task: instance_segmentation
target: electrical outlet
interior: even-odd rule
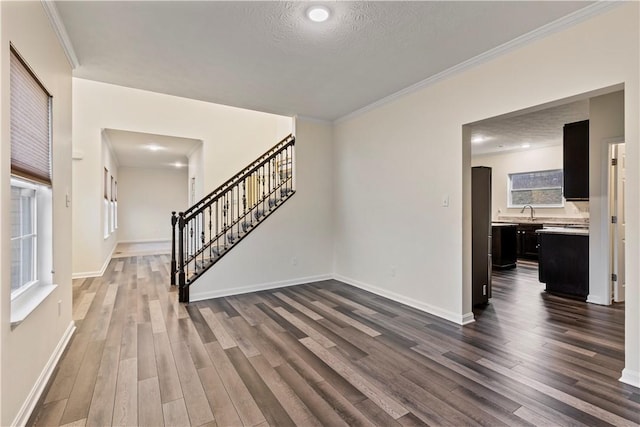
[[[293,266],[297,266],[298,264],[298,258],[296,257],[292,257],[291,262],[291,263]]]
[[[58,303],[58,316],[61,316],[62,306],[62,300],[59,300]]]
[[[449,205],[449,196],[447,195],[443,195],[441,201],[442,208],[443,207],[448,207]]]
[[[483,296],[487,295],[487,285],[485,285],[487,284],[483,285]]]
[[[390,275],[391,277],[395,277],[396,275],[396,268],[395,266],[391,266],[390,271]]]

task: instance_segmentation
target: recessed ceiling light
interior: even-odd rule
[[[529,148],[530,146],[530,144],[528,143],[524,143],[520,146],[523,148]]]
[[[485,137],[481,135],[477,135],[477,136],[472,137],[471,142],[475,144],[484,142],[486,139]]]
[[[155,144],[149,144],[151,145],[147,145],[146,148],[151,151],[158,151],[163,150],[166,148]]]
[[[181,168],[185,166],[183,163],[179,162],[175,162],[173,165],[177,168]]]
[[[329,18],[330,14],[328,7],[317,5],[310,7],[307,11],[307,17],[311,20],[315,22],[323,22]]]

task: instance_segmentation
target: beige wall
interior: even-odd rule
[[[611,94],[595,97],[590,100],[589,111],[590,118],[589,127],[589,203],[591,214],[591,220],[589,230],[589,293],[587,301],[600,304],[611,304],[611,290],[610,281],[611,273],[609,257],[602,255],[608,253],[610,247],[608,209],[608,146],[610,142],[624,142],[625,128],[624,120],[625,100],[625,92],[617,92]],[[637,145],[638,140],[631,142]]]
[[[114,85],[73,78],[73,150],[82,154],[84,159],[73,161],[73,195],[76,200],[82,200],[82,204],[74,204],[73,241],[73,270],[75,275],[99,275],[102,267],[108,258],[100,249],[104,239],[100,217],[95,215],[102,200],[102,177],[100,132],[106,128],[203,140],[202,153],[202,189],[204,193],[212,190],[273,145],[281,138],[285,128],[291,129],[291,118],[252,111]]]
[[[118,242],[128,242],[171,241],[170,215],[171,211],[184,211],[188,206],[188,194],[185,190],[188,182],[188,176],[186,168],[176,169],[155,169],[120,167],[119,172],[119,198],[118,203],[119,217]]]
[[[105,222],[107,218],[104,213],[104,198],[103,179],[100,186],[101,198],[100,210],[101,214],[100,223],[100,228],[103,238],[101,245],[101,256],[104,261],[100,271],[105,271],[111,255],[115,249],[116,245],[119,240],[119,230],[117,229],[110,233],[105,238]],[[102,148],[101,152],[102,170],[106,168],[109,174],[109,179],[113,176],[114,180],[119,181],[118,170],[119,166],[109,141],[105,136],[106,134],[102,131],[101,136]],[[108,200],[111,201],[111,183],[109,181],[107,191]],[[110,218],[106,225],[109,226]]]
[[[471,232],[470,213],[470,137],[464,125],[623,83],[625,90],[625,133],[627,144],[627,231],[629,260],[640,257],[639,176],[640,164],[639,141],[639,39],[640,5],[636,2],[623,4],[565,30],[555,33],[366,112],[340,121],[335,128],[335,264],[336,275],[346,281],[402,301],[460,323],[471,321],[470,280]],[[627,268],[626,336],[625,344],[626,358],[625,381],[640,383],[640,265],[628,263]],[[442,196],[449,196],[449,207],[442,207]]]
[[[65,195],[70,194],[71,186],[71,68],[51,26],[40,2],[3,2],[0,6],[0,130],[2,143],[0,150],[0,400],[0,425],[5,426],[24,423],[44,386],[73,327],[71,316],[71,208],[65,206]],[[53,97],[53,148],[52,152],[53,178],[53,251],[54,281],[58,286],[22,323],[12,330],[10,326],[10,223],[3,214],[10,211],[10,197],[9,90],[9,46],[11,42],[18,50]]]
[[[332,124],[297,118],[295,128],[296,141],[295,148],[295,181],[296,193],[272,215],[261,224],[213,268],[209,270],[190,289],[191,300],[197,300],[263,289],[310,282],[330,278],[333,269],[332,174]]]
[[[472,157],[471,166],[487,166],[492,168],[492,220],[497,220],[499,216],[516,216],[529,217],[529,210],[522,214],[520,208],[508,208],[508,174],[515,173],[559,169],[563,169],[563,152],[562,145],[504,153],[490,154]],[[581,202],[577,203],[565,202],[565,206],[561,208],[535,208],[535,217],[589,218],[588,203]]]

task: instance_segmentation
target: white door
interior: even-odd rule
[[[611,223],[611,256],[612,286],[612,296],[614,302],[620,302],[625,300],[625,251],[626,245],[625,233],[626,217],[624,208],[625,192],[625,147],[624,143],[612,144],[611,156],[614,161],[611,166],[610,181],[610,211],[612,216],[617,219]]]

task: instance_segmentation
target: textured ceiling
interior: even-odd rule
[[[203,142],[199,140],[135,132],[111,129],[105,129],[104,132],[117,159],[118,165],[122,167],[155,168],[175,168],[177,163],[183,167],[187,164],[189,155]],[[155,151],[150,149],[151,146],[157,147]]]
[[[472,125],[471,130],[472,146],[472,155],[479,155],[539,148],[547,146],[562,144],[564,124],[589,119],[589,100],[582,100],[542,110],[504,118],[491,119]],[[523,149],[522,144],[527,144],[530,146]]]
[[[334,120],[584,7],[590,2],[539,1],[493,2],[337,2],[319,1],[314,3],[327,5],[333,15],[325,24],[312,23],[304,15],[311,2],[271,2],[105,1],[60,1],[56,3],[80,64],[73,74],[78,77],[278,114],[306,116],[329,120]]]

